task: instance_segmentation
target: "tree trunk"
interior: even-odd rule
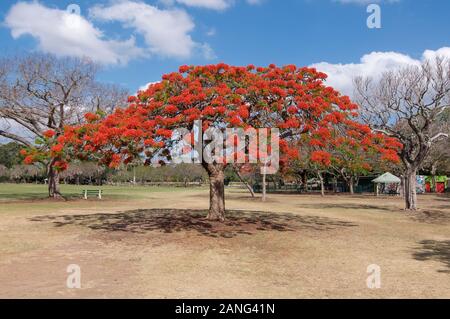
[[[266,172],[265,167],[264,167],[262,175],[262,201],[266,201],[266,176],[267,176]]]
[[[246,187],[249,191],[252,197],[255,197],[255,194],[253,189],[251,185],[247,182],[245,180],[242,176],[239,171],[239,168],[235,166],[233,166],[233,168],[235,171],[237,175],[240,180]]]
[[[401,175],[400,190],[400,195],[401,197],[405,197],[405,176],[403,175]]]
[[[317,175],[319,179],[321,188],[321,196],[323,197],[325,196],[325,192],[324,183],[323,177],[321,172],[317,172]]]
[[[354,194],[354,178],[352,177],[350,177],[348,183],[350,194],[354,195],[352,194]]]
[[[405,200],[405,209],[408,210],[416,210],[417,208],[417,204],[416,183],[416,169],[408,169],[405,174],[405,194],[404,192]]]
[[[207,217],[208,220],[225,221],[225,194],[224,173],[224,169],[223,165],[206,164],[205,167],[208,173],[210,182],[210,206],[209,211]]]
[[[48,177],[48,193],[50,198],[58,198],[62,197],[60,192],[59,189],[59,173],[56,169],[55,171],[53,160],[48,166],[47,179]]]
[[[308,172],[304,171],[302,173],[302,182],[305,192],[308,192],[308,178],[307,173]]]

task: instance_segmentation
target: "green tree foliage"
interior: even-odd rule
[[[2,165],[8,168],[21,164],[23,160],[23,158],[19,153],[22,147],[22,146],[15,142],[10,142],[12,143],[4,144],[0,145],[0,165]]]
[[[199,165],[180,164],[178,165],[170,165],[158,167],[144,166],[129,166],[128,168],[124,167],[123,169],[115,170],[110,170],[107,177],[110,182],[117,183],[126,183],[131,182],[135,179],[137,183],[170,183],[174,182],[178,183],[201,182],[206,182],[208,177],[203,168]]]

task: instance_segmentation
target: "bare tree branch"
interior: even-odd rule
[[[369,78],[358,78],[354,79],[355,89],[355,100],[362,108],[362,119],[375,130],[396,138],[404,145],[399,153],[400,157],[404,165],[404,174],[407,178],[411,193],[409,199],[412,203],[413,210],[415,206],[415,174],[424,164],[432,149],[434,144],[449,134],[449,120],[442,120],[449,108],[450,94],[450,61],[439,57],[431,61],[425,61],[419,66],[411,66],[383,74],[377,81]]]

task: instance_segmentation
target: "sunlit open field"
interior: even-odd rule
[[[337,298],[450,297],[450,197],[427,195],[418,197],[422,210],[415,213],[407,213],[401,209],[403,204],[401,198],[391,197],[329,195],[324,198],[316,195],[271,195],[265,204],[258,198],[253,199],[244,191],[233,189],[227,191],[228,220],[224,225],[203,220],[208,206],[208,188],[104,187],[104,200],[91,199],[87,201],[81,199],[82,186],[62,187],[63,192],[70,200],[57,202],[45,200],[45,186],[1,184],[0,189],[0,298],[22,297],[89,298],[95,297],[130,298]],[[75,263],[81,267],[81,289],[67,289],[67,266]],[[367,288],[367,267],[373,263],[381,267],[381,289]]]

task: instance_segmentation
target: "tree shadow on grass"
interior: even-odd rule
[[[417,248],[417,251],[413,253],[413,258],[417,260],[423,261],[430,260],[438,261],[444,263],[447,268],[448,269],[442,270],[437,271],[450,274],[450,240],[443,241],[429,240],[424,240],[418,243],[422,246]]]
[[[450,223],[450,213],[438,210],[420,210],[413,212],[409,213],[409,216],[415,221],[423,223],[436,224],[445,224]]]
[[[315,204],[302,204],[302,207],[307,208],[327,210],[328,209],[332,209],[365,210],[378,210],[394,212],[400,211],[399,209],[395,207],[376,205],[361,204],[343,203],[340,204],[338,203],[329,204],[325,203],[319,203]]]
[[[51,221],[57,227],[72,225],[84,226],[94,230],[100,230],[112,232],[144,233],[154,231],[169,233],[185,231],[195,231],[204,236],[230,238],[240,235],[252,235],[260,231],[294,232],[304,229],[319,231],[327,231],[345,227],[354,227],[359,225],[353,223],[324,217],[312,216],[303,216],[287,213],[273,213],[254,211],[227,211],[227,220],[223,223],[206,220],[207,211],[203,210],[157,209],[140,209],[111,214],[95,214],[52,216],[38,216],[30,220],[40,222]]]
[[[450,209],[450,205],[446,204],[448,205],[436,205],[432,206],[432,208],[440,210],[446,210]]]

